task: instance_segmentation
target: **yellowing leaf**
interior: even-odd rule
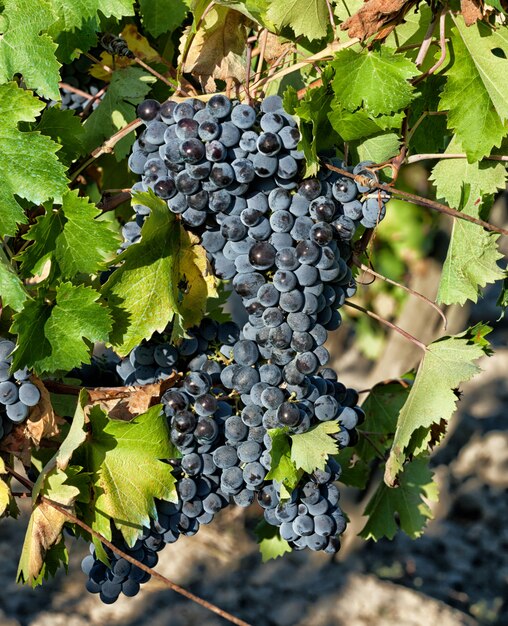
[[[133,54],[146,62],[162,62],[161,57],[157,51],[151,47],[148,41],[144,36],[140,34],[135,24],[129,23],[124,28],[120,34]],[[113,74],[110,70],[114,68],[116,70],[137,64],[135,60],[124,56],[117,56],[113,57],[109,52],[103,51],[100,57],[101,64],[93,63],[90,69],[90,74],[94,77],[108,83],[112,80]]]
[[[334,421],[327,421],[319,424],[313,427],[306,432],[301,434],[291,435],[292,444],[291,451],[291,458],[297,468],[301,469],[310,474],[317,469],[324,469],[329,456],[337,454],[338,450],[338,444],[330,435],[340,430],[338,423]]]
[[[103,292],[113,310],[115,322],[111,341],[117,352],[125,356],[137,345],[157,331],[162,332],[170,321],[174,320],[173,339],[183,335],[183,330],[199,322],[205,311],[207,298],[215,295],[215,280],[211,273],[207,272],[204,252],[183,228],[168,209],[166,203],[151,193],[134,194],[134,202],[148,206],[152,211],[144,224],[141,233],[141,241],[129,247],[117,260],[124,262],[111,276],[103,288]]]
[[[150,525],[150,517],[156,517],[155,498],[173,501],[177,499],[172,467],[162,460],[175,456],[170,443],[166,417],[161,413],[161,408],[159,404],[129,422],[109,419],[97,405],[89,413],[91,430],[86,446],[87,471],[92,472],[94,502],[89,511],[89,517],[92,527],[111,539],[111,519],[130,545],[134,544],[142,528]]]
[[[206,78],[211,76],[216,79],[225,80],[233,78],[238,82],[243,82],[246,76],[245,57],[245,45],[248,19],[240,13],[223,6],[216,6],[208,12],[202,24],[190,44],[183,69],[184,72]],[[180,45],[181,51],[187,48],[189,34],[189,30],[182,38]]]
[[[181,253],[179,261],[180,275],[180,281],[184,282],[186,286],[183,292],[179,313],[183,319],[186,329],[199,324],[205,313],[208,298],[215,298],[219,296],[216,287],[217,281],[211,270],[204,248],[199,243],[199,238],[191,232],[181,230]]]
[[[63,526],[68,518],[45,501],[39,501],[34,507],[27,530],[19,564],[17,578],[18,582],[27,582],[34,586],[41,583],[46,554],[53,546],[59,542]],[[71,507],[79,493],[79,488],[65,483],[70,476],[56,468],[46,475],[44,485],[39,494],[65,507]]]
[[[10,489],[6,482],[0,477],[0,517],[3,516],[9,505],[11,500]],[[0,456],[0,476],[6,475],[5,465],[4,461]]]

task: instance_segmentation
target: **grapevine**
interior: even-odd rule
[[[428,504],[434,487],[429,455],[443,437],[458,400],[458,387],[478,373],[478,358],[491,353],[486,323],[426,343],[380,313],[360,285],[365,275],[396,299],[418,297],[423,311],[435,310],[447,324],[445,306],[477,301],[486,285],[500,284],[499,311],[506,307],[506,264],[497,243],[508,231],[490,216],[494,198],[506,184],[506,11],[503,2],[395,2],[388,13],[379,0],[347,1],[243,2],[116,2],[59,13],[57,2],[37,0],[38,8],[7,0],[0,10],[0,110],[2,190],[0,200],[0,515],[17,517],[17,498],[30,497],[32,509],[17,580],[37,587],[67,563],[68,534],[85,538],[91,546],[81,565],[86,589],[106,604],[137,595],[152,576],[234,624],[247,623],[166,579],[156,571],[160,551],[184,536],[191,537],[230,507],[253,510],[260,520],[256,532],[264,561],[298,549],[336,555],[347,530],[348,513],[341,508],[339,482],[367,494],[363,538],[393,537],[397,530],[418,538],[432,514]],[[360,315],[381,325],[376,333],[396,332],[420,350],[418,369],[356,392],[335,368],[337,331],[351,328],[363,342]],[[430,239],[447,220],[449,246],[435,300],[402,283],[425,246],[422,233],[406,241],[401,223],[416,209]],[[425,185],[412,183],[413,171],[425,172]],[[401,270],[395,276],[386,260],[390,255]],[[45,61],[36,72],[36,55]]]

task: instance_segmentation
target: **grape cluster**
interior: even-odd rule
[[[102,87],[102,82],[92,77],[89,73],[91,62],[82,56],[70,64],[65,66],[61,77],[62,82],[90,95],[90,97],[96,96]],[[83,111],[90,99],[79,93],[64,88],[60,88],[61,102],[61,110],[72,110],[79,114]],[[92,110],[96,110],[102,97],[93,102],[92,106]],[[50,104],[55,105],[56,101]]]
[[[378,179],[367,161],[351,169],[332,157],[328,162],[358,176],[354,180],[323,167],[315,178],[301,179],[303,153],[298,150],[300,134],[292,117],[284,111],[279,96],[266,97],[259,110],[216,94],[206,104],[193,98],[180,103],[147,100],[138,107],[138,116],[147,124],[135,143],[128,166],[142,177],[132,190],[153,190],[186,225],[199,235],[217,277],[231,281],[249,317],[242,329],[231,322],[221,325],[206,317],[178,346],[168,340],[171,328],[136,347],[116,368],[125,385],[145,385],[175,376],[176,384],[161,397],[172,441],[181,458],[171,460],[177,480],[178,504],[158,503],[158,517],[130,550],[144,563],[156,563],[156,549],[177,539],[180,534],[193,534],[229,503],[244,507],[256,502],[263,508],[266,522],[279,528],[279,533],[293,548],[336,553],[346,524],[335,484],[341,469],[331,457],[325,468],[304,476],[288,501],[280,499],[281,484],[267,478],[272,462],[270,429],[282,428],[295,436],[324,421],[335,421],[340,427],[334,436],[340,449],[356,443],[356,426],[365,419],[356,392],[340,383],[334,370],[327,367],[330,356],[325,346],[329,331],[341,325],[339,309],[356,288],[348,262],[357,228],[373,228],[384,215],[387,197],[371,190],[370,182]],[[111,554],[111,570],[87,556],[82,567],[89,576],[88,588],[110,603],[122,592],[130,596],[148,576]],[[123,250],[141,239],[141,228],[151,209],[137,203],[134,220],[123,226]]]
[[[9,432],[13,424],[18,424],[24,421],[29,415],[30,408],[38,404],[41,396],[39,389],[30,380],[30,371],[26,368],[17,370],[11,375],[10,370],[12,362],[12,353],[16,346],[11,340],[0,339],[0,439]]]

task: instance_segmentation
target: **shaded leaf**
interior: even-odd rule
[[[428,466],[428,457],[424,455],[415,458],[405,466],[404,470],[399,479],[399,487],[391,488],[381,482],[376,491],[369,501],[364,512],[369,518],[360,534],[363,538],[377,540],[384,537],[392,540],[399,528],[412,538],[417,538],[421,535],[426,524],[433,516],[426,500],[438,500],[438,486],[433,481],[433,475]]]
[[[22,282],[15,271],[1,247],[0,248],[0,295],[3,307],[9,306],[16,311],[20,311],[23,307],[25,300],[29,297]]]
[[[89,152],[101,144],[104,139],[111,136],[136,118],[135,108],[147,95],[156,78],[137,67],[128,67],[114,72],[110,85],[103,99],[87,120],[84,126],[86,131],[85,144],[86,152]],[[115,152],[118,156],[118,144]]]
[[[288,26],[292,29],[296,37],[303,35],[309,40],[320,39],[326,36],[329,24],[329,19],[327,6],[325,0],[271,0],[267,13],[267,18],[279,29]]]
[[[154,37],[158,37],[160,34],[171,32],[181,25],[188,11],[188,6],[184,0],[172,0],[169,8],[167,0],[140,0],[139,4],[139,8],[145,29]]]
[[[85,130],[79,117],[70,110],[62,110],[57,106],[45,108],[41,117],[36,127],[36,130],[49,137],[54,141],[61,146],[58,156],[64,163],[69,164],[78,157],[84,154],[84,144]]]
[[[255,531],[259,545],[263,563],[269,560],[277,558],[284,555],[284,554],[292,551],[287,541],[281,538],[279,532],[278,528],[269,524],[264,519],[256,526]]]

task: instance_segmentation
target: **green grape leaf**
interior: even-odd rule
[[[144,224],[141,233],[141,241],[131,246],[116,259],[123,264],[110,277],[103,287],[103,293],[108,300],[113,312],[115,323],[111,339],[112,344],[118,353],[124,355],[128,353],[144,339],[150,337],[155,331],[162,332],[170,321],[174,320],[173,339],[185,334],[183,329],[198,324],[206,309],[207,298],[216,296],[215,279],[209,271],[203,250],[168,210],[166,203],[150,192],[135,194],[132,201],[148,206],[152,211]]]
[[[498,249],[497,242],[499,238],[498,234],[489,232],[475,224],[459,219],[454,219],[453,226],[447,255],[443,268],[436,301],[446,304],[464,304],[468,299],[476,303],[481,289],[487,285],[505,277],[505,272],[497,265],[497,261],[503,258],[503,254]],[[480,216],[481,202],[471,195],[461,211],[476,218]]]
[[[334,14],[340,22],[343,22],[353,15],[358,12],[358,11],[364,3],[364,0],[335,0],[334,5]]]
[[[58,555],[63,548],[60,544],[63,525],[68,519],[64,514],[57,510],[44,500],[38,502],[38,496],[44,496],[54,502],[72,510],[74,503],[80,492],[79,488],[73,485],[69,475],[65,472],[55,468],[47,474],[40,490],[34,497],[34,506],[28,526],[18,568],[17,581],[21,583],[29,583],[34,587],[42,583],[44,578],[53,573],[54,565],[48,573],[46,563],[48,554],[55,546]],[[59,557],[55,565],[59,565]]]
[[[361,437],[354,449],[361,459],[368,462],[377,457],[384,458],[385,453],[391,446],[396,429],[399,414],[407,399],[411,389],[411,381],[409,375],[399,381],[391,381],[387,383],[379,383],[373,387],[361,407],[367,416],[361,430],[369,433],[368,437]]]
[[[280,482],[284,489],[281,488],[281,496],[288,496],[297,485],[303,473],[302,471],[297,468],[291,457],[290,441],[287,433],[285,429],[269,429],[268,433],[272,440],[272,447],[270,451],[271,461],[271,468],[267,476],[267,480],[274,480]]]
[[[269,524],[265,520],[261,520],[261,522],[256,526],[255,531],[261,554],[263,563],[269,560],[278,558],[292,551],[287,541],[281,538],[278,528]]]
[[[144,526],[150,526],[150,518],[156,519],[155,498],[176,502],[177,498],[175,482],[171,465],[162,461],[174,457],[169,435],[167,421],[159,405],[152,407],[145,413],[130,421],[112,420],[96,404],[89,413],[91,431],[84,446],[87,463],[84,469],[92,474],[93,501],[88,510],[92,527],[111,540],[112,532],[110,523],[111,519],[130,546],[134,544]]]
[[[22,74],[26,85],[31,89],[36,89],[42,96],[59,101],[60,97],[58,86],[60,65],[55,56],[56,45],[45,31],[57,21],[58,17],[47,0],[6,0],[4,10],[2,15],[5,20],[6,28],[0,41],[0,83],[4,83],[11,79],[18,73]],[[41,109],[44,103],[39,103]],[[12,105],[14,111],[16,106]],[[44,151],[40,150],[41,155]]]
[[[91,348],[94,342],[104,342],[108,340],[112,325],[109,310],[98,302],[99,295],[92,287],[75,286],[70,283],[61,283],[56,290],[56,300],[54,305],[48,304],[42,296],[37,300],[29,301],[22,310],[14,316],[11,331],[18,335],[17,347],[13,355],[13,368],[18,369],[27,366],[36,373],[53,372],[60,370],[69,371],[85,362],[90,362]]]
[[[90,18],[84,22],[81,28],[70,31],[62,31],[55,37],[55,41],[58,45],[56,53],[59,61],[64,64],[70,63],[82,53],[86,52],[98,43],[98,32],[100,29],[98,18]]]
[[[0,296],[3,306],[9,306],[16,311],[20,311],[23,307],[25,300],[29,297],[22,282],[14,270],[2,248],[0,246]]]
[[[84,142],[85,130],[79,117],[70,110],[62,110],[56,106],[45,108],[35,130],[49,137],[54,141],[61,146],[58,156],[67,165],[77,158],[85,153]]]
[[[232,9],[233,9],[241,13],[250,19],[267,27],[269,30],[274,31],[275,29],[274,25],[267,20],[266,15],[267,10],[270,5],[270,0],[219,0],[215,3]]]
[[[414,97],[414,89],[408,81],[419,73],[416,67],[409,59],[389,48],[384,47],[379,50],[364,50],[360,52],[349,49],[339,51],[331,64],[335,71],[335,75],[332,84],[336,99],[348,110],[352,112],[362,106],[369,113],[373,115],[388,115],[398,111],[408,106]]]
[[[354,448],[349,447],[340,451],[336,458],[341,467],[340,482],[347,486],[353,487],[356,489],[362,490],[366,488],[371,472],[369,464],[355,454]]]
[[[440,161],[434,166],[430,178],[436,188],[436,196],[445,200],[452,208],[458,208],[462,200],[465,185],[469,186],[471,197],[477,199],[484,195],[494,194],[500,189],[505,188],[507,175],[506,167],[502,162],[488,161],[477,161],[470,163],[465,158],[447,158]],[[458,137],[454,136],[445,150],[445,154],[455,154],[464,152]]]
[[[357,146],[357,153],[360,161],[371,161],[375,163],[383,163],[399,153],[400,145],[400,139],[398,135],[394,133],[387,133],[371,137],[365,140]]]
[[[19,88],[15,83],[0,85],[0,176],[2,183],[0,187],[0,235],[15,235],[17,224],[26,223],[26,217],[22,208],[13,196],[17,195],[37,205],[51,198],[60,199],[66,189],[67,181],[64,167],[59,161],[56,155],[59,146],[50,139],[35,132],[21,132],[18,128],[19,122],[33,122],[41,110],[45,105],[30,92]],[[0,42],[0,47],[5,41],[5,37]]]
[[[502,317],[505,311],[508,306],[508,277],[503,280],[501,291],[498,298],[496,305],[502,309]]]
[[[36,222],[23,237],[32,243],[17,258],[22,264],[21,268],[24,276],[33,275],[40,272],[44,264],[49,260],[55,261],[64,277],[69,278],[81,273],[94,274],[106,268],[106,262],[114,257],[119,244],[119,238],[107,221],[97,219],[101,213],[89,201],[87,197],[79,196],[79,191],[69,191],[64,195],[61,208],[57,211],[51,211],[38,218]]]
[[[273,0],[269,3],[269,7],[266,16],[268,20],[274,24],[277,29],[282,29],[288,25],[293,31],[296,37],[303,36],[310,40],[320,39],[326,36],[329,25],[329,19],[327,6],[325,0]]]
[[[453,62],[446,71],[447,82],[441,96],[439,110],[448,112],[448,127],[454,130],[470,161],[474,162],[489,154],[494,146],[499,146],[508,129],[508,83],[501,78],[508,73],[508,42],[502,28],[498,31],[480,21],[466,28],[462,15],[452,15],[455,26],[452,30],[451,41],[453,48]],[[494,50],[504,52],[504,57],[494,54]]]
[[[119,19],[125,16],[129,16],[134,15],[133,6],[133,0],[80,0],[80,3],[73,0],[48,0],[55,14],[60,18],[51,30],[52,34],[57,34],[61,31],[73,31],[82,27],[84,23],[89,20],[97,17],[99,11],[106,17],[114,17]]]
[[[90,203],[86,197],[80,197],[77,190],[65,194],[59,215],[63,227],[56,241],[55,255],[64,277],[70,277],[79,273],[94,274],[105,267],[105,262],[114,256],[119,243],[118,235],[111,228],[108,222],[95,219],[101,214],[94,205]]]
[[[319,168],[318,154],[331,148],[335,148],[338,138],[330,123],[329,114],[333,96],[328,88],[328,84],[332,74],[330,70],[326,70],[322,73],[323,85],[307,92],[304,98],[300,102],[296,97],[296,91],[292,88],[288,88],[284,96],[284,104],[287,111],[298,117],[301,139],[299,147],[305,153],[306,167],[305,176],[312,176],[316,174]]]
[[[168,4],[167,0],[140,0],[139,5],[140,12],[145,29],[155,38],[164,33],[172,32],[176,28],[182,24],[189,9],[187,3],[183,0],[172,0],[170,8]]]
[[[337,432],[341,429],[336,421],[327,421],[310,428],[307,432],[290,436],[292,444],[291,449],[291,459],[297,468],[309,473],[317,469],[324,469],[329,456],[337,454],[338,450],[338,444],[330,435]]]
[[[86,133],[85,140],[85,149],[87,153],[101,144],[103,140],[111,136],[136,118],[136,105],[143,101],[156,78],[137,67],[128,67],[114,72],[106,94],[99,105],[90,116],[84,125]],[[115,155],[119,158],[126,156],[116,146]],[[131,146],[124,146],[124,150],[128,150]]]
[[[456,336],[445,337],[429,345],[419,368],[412,388],[406,401],[399,414],[396,432],[386,467],[384,479],[387,485],[393,486],[408,454],[408,446],[414,433],[420,429],[429,429],[441,420],[449,420],[454,413],[458,397],[456,391],[460,384],[473,378],[481,369],[474,363],[487,352],[488,348],[484,339],[488,327],[476,327]]]
[[[351,141],[366,138],[380,133],[385,130],[392,128],[400,128],[404,115],[403,111],[392,115],[373,116],[363,109],[360,109],[354,112],[347,111],[336,99],[331,106],[332,110],[328,116],[331,124],[344,141]]]
[[[364,512],[369,519],[360,533],[363,538],[377,540],[383,537],[392,539],[400,528],[411,538],[417,538],[421,535],[426,524],[433,516],[427,500],[437,501],[438,497],[438,488],[433,479],[433,474],[428,466],[428,458],[425,454],[415,458],[405,466],[403,473],[399,476],[399,485],[395,489],[381,483],[369,501]]]

